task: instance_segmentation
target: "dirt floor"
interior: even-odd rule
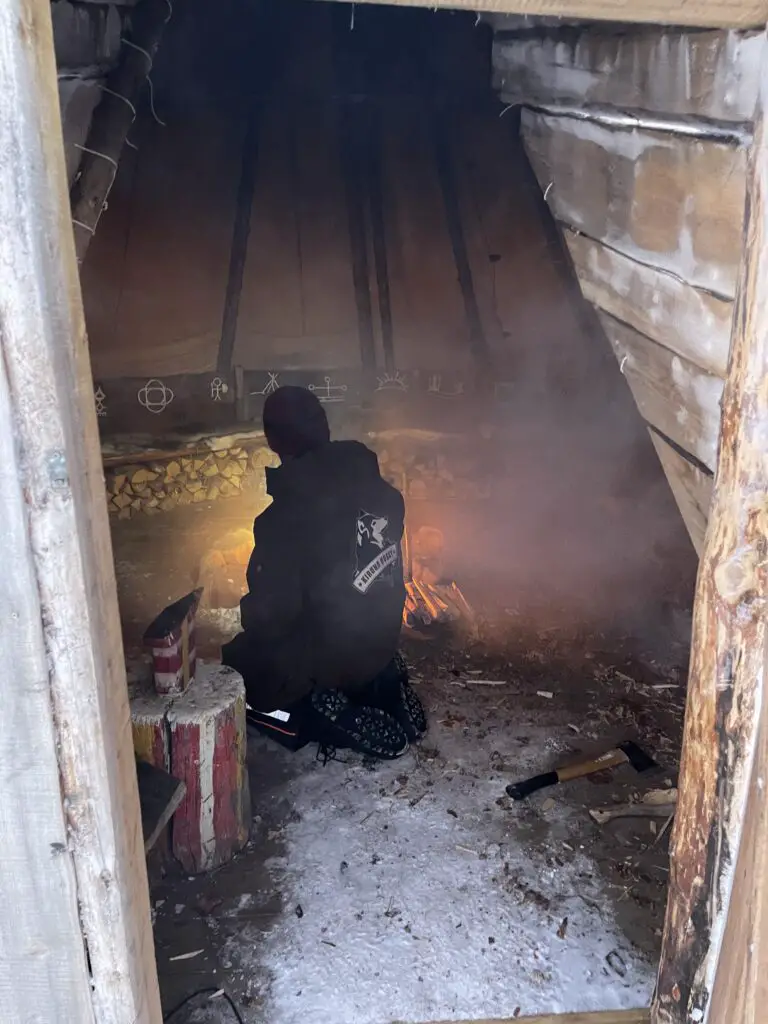
[[[459,581],[481,616],[478,635],[448,630],[427,639],[405,636],[404,645],[416,686],[429,712],[430,730],[424,741],[395,764],[372,766],[347,753],[323,766],[312,747],[293,755],[253,734],[248,741],[254,825],[248,850],[223,869],[195,879],[184,877],[173,864],[153,865],[157,956],[166,1011],[201,987],[230,993],[249,1024],[384,1024],[644,1005],[650,998],[663,918],[669,832],[664,819],[622,819],[601,827],[590,818],[588,809],[639,800],[647,791],[675,787],[684,702],[687,614],[684,600],[664,603],[670,572],[645,551],[654,585],[627,577],[625,608],[610,621],[566,590],[558,601],[543,579],[523,587],[529,564],[514,556],[531,538],[513,517],[499,528],[507,540],[505,586],[490,593],[483,574],[466,567]],[[160,607],[192,586],[197,560],[217,536],[250,522],[248,497],[116,525],[114,541],[127,647],[135,653],[141,629]],[[659,769],[639,776],[627,766],[515,802],[505,795],[506,784],[633,738],[658,761]],[[443,526],[469,519],[498,557],[502,540],[479,523],[498,522],[493,502],[443,512]],[[225,1024],[234,1018],[221,997],[192,1000],[173,1020]],[[215,657],[223,623],[234,629],[233,614],[207,616],[202,649]],[[602,558],[612,542],[605,523],[596,516],[592,529],[603,537]],[[476,545],[473,560],[481,570],[489,560]],[[592,593],[597,577],[593,568],[582,590]],[[563,539],[563,552],[574,548],[573,536]]]
[[[665,819],[623,819],[600,827],[587,810],[637,800],[647,791],[675,786],[684,696],[682,673],[646,665],[617,644],[606,650],[599,637],[510,629],[504,646],[493,624],[484,625],[485,639],[450,636],[405,644],[415,683],[430,715],[430,730],[424,741],[395,764],[372,766],[347,753],[323,766],[312,747],[293,755],[253,735],[249,750],[254,820],[248,850],[224,869],[196,879],[182,877],[172,868],[153,888],[158,963],[166,1009],[199,988],[226,989],[249,1023],[378,1024],[640,1006],[650,999],[664,911],[668,834]],[[507,784],[632,737],[657,759],[659,768],[639,776],[627,767],[544,791],[518,804],[504,794]],[[202,997],[180,1013],[178,1020],[225,1022],[230,1012],[221,1000]]]

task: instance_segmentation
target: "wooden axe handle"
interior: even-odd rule
[[[626,763],[628,759],[627,755],[620,749],[615,749],[595,758],[557,769],[558,781],[563,782],[579,778]]]
[[[516,800],[521,800],[539,790],[558,783],[580,778],[599,771],[617,766],[628,761],[627,755],[620,749],[616,748],[600,756],[530,778],[519,783],[510,784],[506,789],[507,794]]]

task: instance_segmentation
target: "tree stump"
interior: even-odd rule
[[[172,843],[174,855],[189,874],[211,870],[230,860],[248,841],[250,822],[250,797],[246,761],[245,693],[242,678],[231,669],[220,665],[199,665],[196,678],[184,695],[171,699],[166,715],[170,740],[170,773],[187,784],[186,794],[173,820]]]
[[[151,679],[147,677],[129,683],[129,691],[134,749],[137,759],[165,771],[170,771],[171,758],[170,739],[167,727],[166,717],[172,698],[157,694],[154,690]]]
[[[251,816],[246,754],[245,694],[242,678],[230,668],[215,664],[198,664],[196,676],[184,695],[156,695],[149,677],[131,686],[131,709],[134,745],[137,758],[165,771],[186,784],[186,793],[171,822],[171,847],[174,856],[190,874],[211,870],[230,860],[247,842]]]

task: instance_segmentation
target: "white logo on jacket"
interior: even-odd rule
[[[383,550],[386,542],[384,534],[388,526],[388,519],[384,517],[379,517],[362,512],[358,517],[357,522],[357,541],[358,547],[363,546],[366,539],[376,546],[379,550]]]
[[[356,528],[356,548],[355,571],[353,578],[353,586],[362,594],[366,593],[372,584],[378,580],[391,578],[392,568],[399,560],[399,548],[397,543],[393,543],[388,535],[389,518],[360,510],[357,517]]]

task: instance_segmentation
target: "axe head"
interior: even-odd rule
[[[618,748],[625,754],[630,765],[638,772],[644,772],[653,768],[657,767],[657,763],[635,743],[631,741],[627,741],[618,744]]]

